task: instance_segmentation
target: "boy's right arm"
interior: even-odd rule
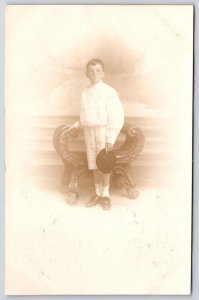
[[[67,131],[69,131],[75,128],[77,129],[77,128],[81,127],[81,125],[80,121],[77,121],[72,124],[65,125],[63,128],[64,129],[62,130],[67,129]],[[83,100],[83,92],[82,94],[82,98]],[[82,105],[82,100],[81,101],[81,107]]]
[[[74,122],[76,123],[65,125],[62,129],[62,130],[67,129],[67,131],[69,131],[75,128],[79,128],[80,126],[80,122],[78,121]]]

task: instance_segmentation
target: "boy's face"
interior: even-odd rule
[[[99,82],[103,79],[104,75],[103,67],[99,64],[95,64],[97,65],[89,65],[86,73],[87,76],[90,80],[92,84],[95,84]]]

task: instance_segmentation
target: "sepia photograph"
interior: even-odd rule
[[[193,5],[6,5],[5,17],[5,213],[5,295],[191,295],[192,228],[192,155],[193,71]]]

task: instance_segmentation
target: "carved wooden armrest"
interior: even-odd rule
[[[145,139],[142,130],[138,127],[131,124],[127,122],[125,122],[123,127],[121,131],[121,133],[125,135],[125,140],[123,145],[119,148],[115,150],[117,159],[117,164],[123,163],[124,164],[130,164],[130,162],[136,158],[141,152],[142,151]]]
[[[136,159],[138,155],[142,152],[145,140],[142,130],[138,127],[131,124],[132,123],[125,122],[123,127],[121,133],[125,135],[125,140],[122,146],[115,150],[116,154],[116,165],[113,172],[112,180],[115,186],[119,188],[124,188],[128,194],[129,198],[135,198],[140,194],[135,188],[136,184],[134,179],[132,179],[132,174],[130,167],[132,161]]]
[[[65,164],[70,164],[76,167],[80,166],[84,166],[87,167],[87,162],[86,153],[83,151],[71,151],[70,147],[70,143],[79,137],[79,130],[75,128],[68,131],[66,125],[62,125],[57,128],[54,133],[54,139],[53,137],[54,146],[56,150],[61,157]]]

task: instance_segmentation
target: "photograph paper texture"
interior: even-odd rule
[[[193,5],[7,5],[5,19],[5,162],[6,166],[5,183],[5,294],[10,295],[189,295],[191,282],[192,158],[193,44]],[[91,84],[86,67],[87,62],[93,58],[102,60],[104,66],[102,82],[118,95],[123,109],[126,127],[117,137],[114,148],[118,154],[117,163],[111,174],[115,175],[110,182],[110,209],[106,210],[100,200],[95,206],[85,207],[96,191],[92,173],[84,165],[82,174],[76,175],[77,163],[85,162],[87,150],[83,133],[84,128],[75,129],[78,136],[67,138],[72,156],[66,159],[66,134],[58,130],[63,126],[72,125],[80,121],[82,94]],[[140,146],[136,153],[129,141],[138,141]],[[119,183],[114,185],[115,177]],[[79,150],[82,154],[79,160]]]

